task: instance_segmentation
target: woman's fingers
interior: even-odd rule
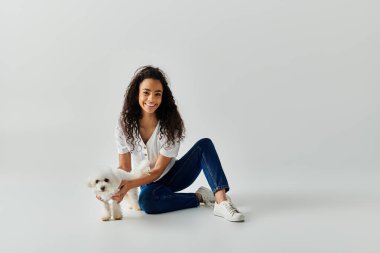
[[[116,197],[118,198],[114,200],[117,201],[118,205],[123,199],[122,195],[123,197],[123,195],[120,194]]]
[[[122,201],[125,194],[120,191],[118,192],[112,196],[112,199],[118,203],[120,203]]]
[[[112,199],[116,201],[120,201],[121,196],[119,195],[121,194],[117,193],[111,197],[113,198]]]

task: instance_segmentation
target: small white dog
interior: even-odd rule
[[[119,191],[119,187],[122,180],[128,180],[132,179],[137,178],[144,174],[149,174],[150,169],[148,160],[145,160],[140,163],[138,167],[133,169],[131,172],[127,172],[121,169],[112,169],[104,170],[100,172],[96,175],[89,178],[88,183],[88,187],[93,188],[95,194],[101,198],[103,203],[104,203],[105,211],[102,217],[102,221],[107,221],[111,219],[112,215],[115,220],[119,220],[123,218],[123,217],[120,205],[115,201],[110,198]],[[130,207],[136,210],[140,210],[138,202],[138,188],[134,188],[129,190],[127,194],[128,200]]]

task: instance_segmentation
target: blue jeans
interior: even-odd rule
[[[208,137],[198,141],[181,159],[177,160],[171,169],[167,174],[157,181],[146,185],[141,186],[141,190],[139,198],[139,205],[147,214],[156,214],[200,206],[195,193],[176,193],[191,185],[196,179],[202,170],[203,170],[209,185],[214,193],[221,189],[229,190],[229,186],[218,156],[212,141]]]

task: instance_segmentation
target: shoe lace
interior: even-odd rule
[[[228,201],[224,201],[223,204],[228,212],[232,215],[236,214],[237,213],[241,213],[238,210],[232,203]]]

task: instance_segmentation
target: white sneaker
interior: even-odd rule
[[[215,203],[214,208],[214,215],[222,217],[229,221],[235,222],[240,221],[244,221],[245,218],[243,214],[238,211],[236,207],[232,204],[231,200],[228,196],[227,198],[228,200],[220,202],[219,204],[217,203]]]
[[[202,186],[195,192],[198,193],[202,196],[202,202],[207,206],[212,206],[215,202],[215,198],[213,193],[212,192],[212,191],[205,187]]]

